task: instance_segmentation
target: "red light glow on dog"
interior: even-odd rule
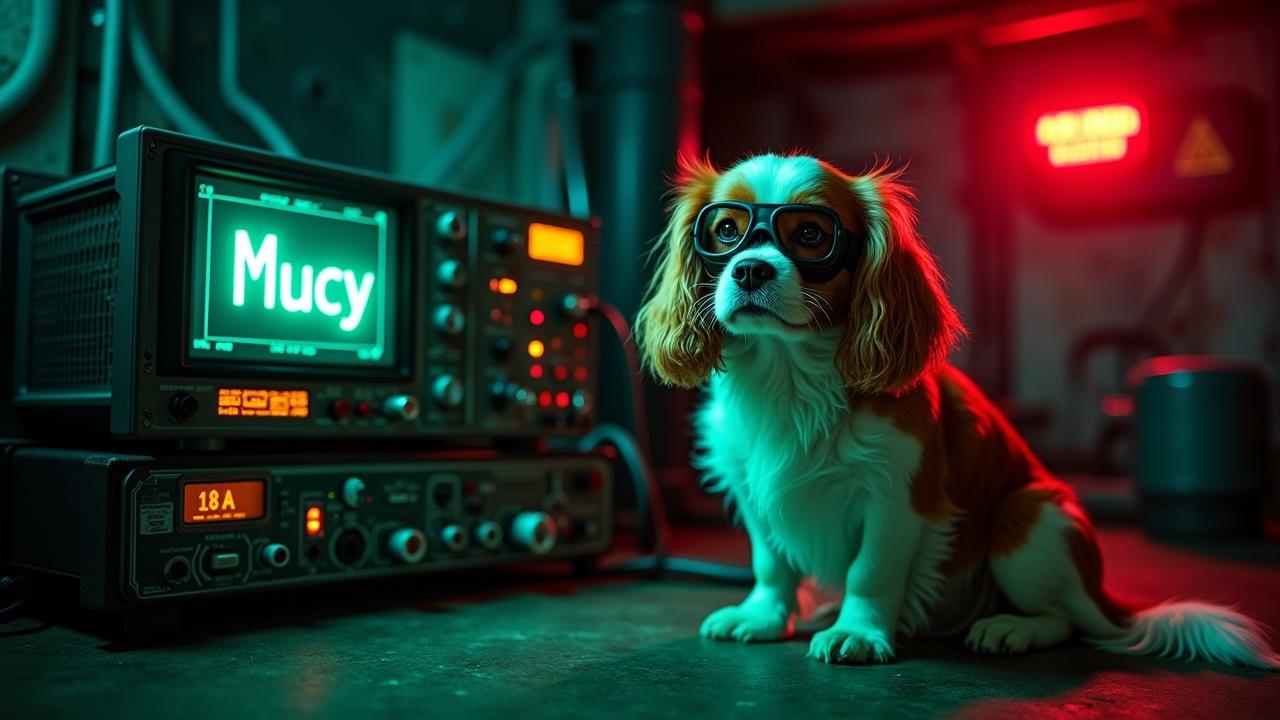
[[[1035,138],[1037,145],[1047,149],[1049,164],[1056,168],[1105,163],[1122,160],[1129,154],[1131,141],[1139,134],[1143,125],[1142,114],[1136,106],[1125,104],[1112,104],[1051,112],[1040,115],[1035,124]]]

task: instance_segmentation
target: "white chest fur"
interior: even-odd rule
[[[724,491],[741,512],[753,514],[770,542],[798,569],[827,586],[839,587],[860,546],[861,532],[867,513],[910,513],[910,480],[919,462],[920,445],[883,419],[850,407],[832,361],[837,336],[829,335],[802,342],[767,337],[733,338],[725,346],[725,371],[712,377],[709,400],[695,418],[700,454],[696,461],[712,490]]]

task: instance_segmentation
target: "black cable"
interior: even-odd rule
[[[748,585],[755,581],[750,567],[692,558],[670,556],[666,553],[670,532],[669,518],[659,484],[648,460],[651,456],[638,353],[625,317],[617,307],[596,296],[590,296],[587,303],[589,310],[605,318],[622,346],[628,365],[628,382],[632,395],[632,418],[636,431],[634,435],[622,426],[607,424],[601,425],[582,439],[579,446],[582,451],[590,451],[605,443],[614,445],[633,479],[636,497],[638,532],[643,533],[645,529],[652,533],[652,552],[605,568],[604,572],[661,574],[670,572],[693,575],[719,582]],[[641,548],[649,544],[641,541]]]
[[[21,617],[30,597],[28,577],[23,576],[0,576],[0,623],[5,623]]]
[[[1189,218],[1186,232],[1180,245],[1179,252],[1139,319],[1137,328],[1146,329],[1161,321],[1173,308],[1199,264],[1206,237],[1206,222],[1202,215],[1195,215]]]

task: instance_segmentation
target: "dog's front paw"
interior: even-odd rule
[[[702,624],[700,633],[703,637],[719,640],[734,640],[742,642],[763,642],[780,640],[790,636],[792,629],[792,620],[790,614],[784,609],[780,611],[771,611],[761,607],[744,604],[724,607],[710,614]]]
[[[888,635],[879,629],[842,626],[838,624],[830,628],[816,633],[810,642],[809,656],[827,663],[885,663],[894,659],[894,650],[892,642]]]

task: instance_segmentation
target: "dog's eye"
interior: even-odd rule
[[[716,225],[715,232],[717,239],[723,242],[728,243],[737,239],[739,233],[737,223],[731,219],[723,219]]]
[[[813,247],[822,243],[825,238],[825,233],[822,228],[812,222],[805,222],[796,229],[794,236],[797,242],[807,247]]]

